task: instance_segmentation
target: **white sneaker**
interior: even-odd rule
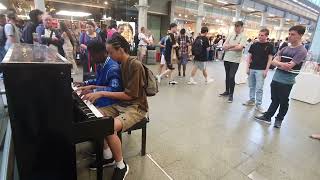
[[[245,106],[255,106],[255,101],[249,100],[245,102],[242,104]]]
[[[175,85],[179,83],[173,80],[171,80],[170,82],[169,80],[169,85]]]
[[[156,77],[159,84],[160,84],[161,80],[161,79],[160,75],[157,75]]]
[[[213,79],[209,78],[211,79],[206,80],[205,83],[208,84],[213,82],[215,80]]]
[[[186,84],[191,85],[197,85],[197,82],[193,81],[190,81]]]
[[[265,112],[264,111],[264,109],[260,106],[262,105],[256,105],[255,110],[261,113]]]

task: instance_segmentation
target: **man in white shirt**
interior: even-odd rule
[[[20,43],[20,34],[18,29],[15,24],[16,24],[16,21],[17,17],[15,13],[10,13],[7,15],[8,21],[9,22],[5,25],[4,30],[5,28],[5,33],[7,40],[6,39],[5,50],[7,51],[12,45],[12,44],[16,43]]]
[[[147,51],[147,46],[149,43],[149,42],[146,35],[145,34],[145,28],[143,27],[141,27],[141,30],[138,36],[139,41],[138,48],[138,60],[142,62],[143,62],[144,59],[146,55]]]

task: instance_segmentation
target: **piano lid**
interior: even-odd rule
[[[59,54],[58,53],[57,48],[52,45],[49,47],[44,45],[40,45],[26,44],[22,43],[20,44],[14,44],[8,51],[5,57],[2,62],[2,64],[10,64],[21,63],[26,64],[30,63],[45,64],[69,64],[71,63]]]

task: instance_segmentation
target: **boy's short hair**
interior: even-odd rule
[[[295,31],[300,35],[302,36],[302,34],[303,36],[306,30],[306,27],[301,25],[295,25],[297,26],[293,26],[288,30],[291,31]]]
[[[201,33],[207,33],[209,31],[208,28],[209,27],[202,27],[201,29]]]
[[[267,28],[263,28],[265,29],[261,29],[260,32],[263,32],[268,36],[270,32]]]

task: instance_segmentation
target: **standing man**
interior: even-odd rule
[[[23,42],[29,44],[33,44],[34,40],[33,37],[33,33],[37,32],[36,31],[37,26],[41,23],[42,19],[42,15],[43,13],[42,11],[38,9],[31,10],[29,14],[30,20],[26,25],[23,30],[22,35]]]
[[[20,35],[19,30],[16,26],[16,22],[17,18],[16,14],[12,12],[7,15],[8,21],[4,28],[5,30],[6,39],[5,50],[8,51],[8,50],[12,45],[12,44],[16,43],[20,43]]]
[[[242,104],[248,106],[252,106],[256,105],[256,110],[260,112],[264,112],[261,106],[262,102],[263,94],[264,81],[267,76],[269,68],[271,64],[273,55],[273,48],[272,44],[267,41],[267,39],[269,35],[269,30],[267,29],[261,29],[259,35],[259,42],[252,44],[248,52],[249,52],[248,59],[248,67],[247,72],[249,76],[248,78],[250,91],[249,95],[250,99],[250,100]]]
[[[143,61],[146,56],[147,50],[147,46],[149,43],[149,42],[146,35],[145,28],[143,27],[141,27],[141,30],[138,36],[139,41],[138,48],[138,60],[142,62],[145,62]]]
[[[181,29],[180,31],[180,35],[178,36],[179,52],[178,70],[178,76],[181,76],[181,66],[183,66],[183,77],[185,77],[186,70],[186,66],[188,62],[188,48],[190,44],[190,42],[188,36],[186,35],[186,31],[185,29]]]
[[[289,106],[289,96],[292,88],[295,82],[295,78],[298,74],[291,71],[294,69],[299,70],[307,55],[307,51],[302,43],[302,36],[304,35],[306,28],[300,25],[290,27],[288,40],[290,45],[284,48],[279,51],[276,57],[272,62],[272,65],[276,66],[277,68],[272,80],[271,85],[271,97],[272,101],[267,111],[261,116],[256,116],[256,119],[264,122],[270,124],[271,120],[280,105],[278,114],[277,114],[274,126],[276,128],[280,128],[283,120],[288,110]]]
[[[235,34],[230,35],[226,40],[224,44],[223,48],[225,52],[224,60],[224,64],[226,77],[226,89],[224,93],[220,94],[220,96],[224,97],[228,97],[228,102],[231,103],[233,102],[233,96],[235,85],[235,75],[238,69],[242,56],[244,47],[245,47],[247,39],[243,33],[243,25],[244,25],[242,21],[237,21],[235,24]]]
[[[158,76],[157,77],[158,83],[160,83],[161,79],[162,76],[168,74],[169,74],[169,85],[174,85],[178,84],[172,77],[172,71],[175,69],[172,64],[172,54],[173,48],[177,48],[175,36],[174,34],[177,32],[177,24],[173,23],[171,23],[169,27],[169,29],[170,29],[168,34],[166,37],[165,42],[164,53],[164,57],[166,62],[167,70]]]
[[[0,14],[0,62],[2,61],[6,53],[5,47],[6,39],[4,28],[4,27],[6,23],[6,16],[4,14]]]
[[[44,14],[42,18],[42,24],[39,24],[37,28],[36,27],[36,31],[38,35],[38,42],[41,44],[46,45],[48,46],[53,45],[58,48],[58,53],[63,56],[65,56],[65,53],[63,49],[64,40],[58,30],[53,28],[52,25],[52,19],[51,15],[47,14]]]
[[[210,48],[209,43],[209,41],[207,37],[208,32],[208,28],[206,27],[202,27],[200,36],[197,37],[194,42],[192,46],[192,53],[194,56],[194,65],[191,74],[190,81],[187,83],[190,85],[196,85],[197,83],[196,81],[195,83],[194,76],[195,76],[198,69],[202,71],[206,83],[209,83],[213,81],[212,79],[208,79],[207,74],[206,66],[208,60],[207,55]]]

